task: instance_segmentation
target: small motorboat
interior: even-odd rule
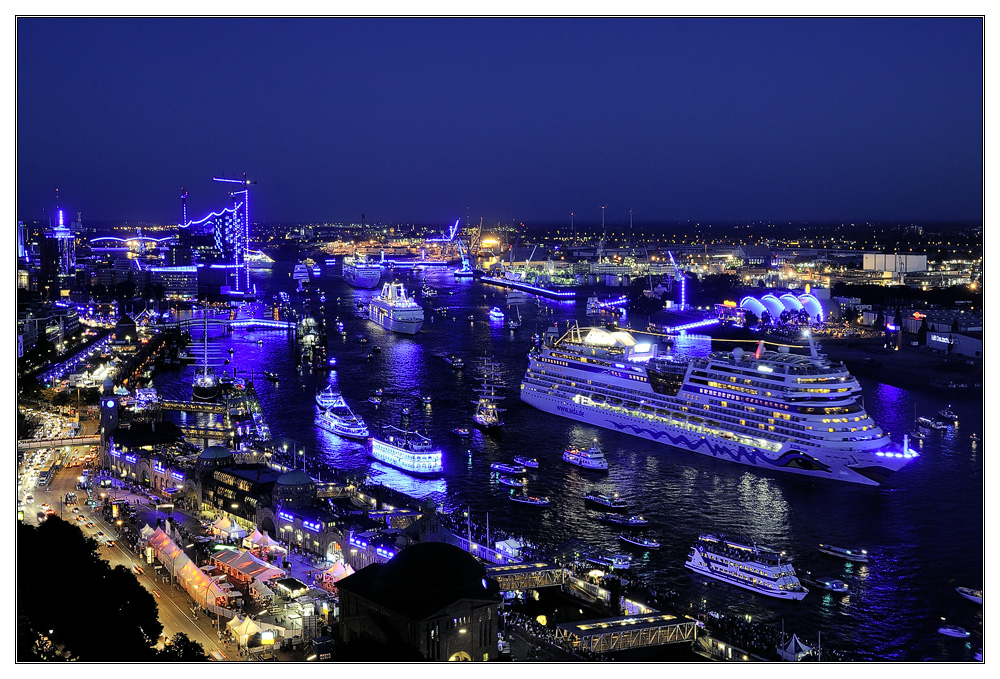
[[[382,388],[377,388],[374,393],[375,393],[376,396],[381,396],[385,393],[384,392]]]
[[[474,321],[474,315],[470,314],[468,317],[469,322],[470,321]]]
[[[269,371],[265,371],[264,376],[270,381],[276,383],[278,382],[278,376],[274,373]]]
[[[379,353],[382,351],[381,347],[377,345],[371,350],[375,353]]]
[[[938,430],[942,430],[947,429],[947,425],[927,417],[919,417],[917,420],[917,426]]]
[[[660,547],[660,543],[650,538],[623,533],[618,536],[620,540],[631,545],[647,549],[657,549]]]
[[[460,437],[470,437],[470,429],[463,427],[459,427],[452,430],[454,434]]]
[[[959,626],[951,625],[947,625],[939,628],[938,631],[941,634],[952,637],[961,638],[965,638],[970,636],[970,632]]]
[[[820,544],[818,549],[822,552],[833,556],[837,556],[853,562],[864,563],[868,563],[868,555],[866,550],[862,549],[848,549],[824,544]]]
[[[372,396],[367,400],[371,403],[377,405],[381,404],[382,400],[380,397],[376,396]]]
[[[516,478],[502,475],[498,475],[498,479],[499,483],[506,486],[516,488],[524,488],[527,484],[527,479],[523,478]]]
[[[421,401],[426,405],[430,405],[432,401],[432,399],[430,395],[425,395],[421,397]]]
[[[958,416],[951,409],[950,405],[946,408],[938,411],[938,415],[944,419],[950,421],[958,421]]]
[[[823,590],[834,592],[847,592],[849,588],[848,584],[842,580],[830,577],[814,577],[807,571],[803,580]]]
[[[539,466],[538,460],[534,458],[530,458],[523,456],[515,455],[513,459],[517,463],[525,467],[538,468]]]
[[[629,527],[648,526],[648,520],[641,516],[633,515],[628,516],[610,512],[602,514],[597,518],[599,522]]]
[[[956,587],[956,591],[963,597],[981,605],[983,604],[983,594],[982,590],[976,590],[971,588],[961,587]]]
[[[526,473],[527,469],[523,466],[517,465],[510,465],[502,463],[491,463],[491,470],[504,473],[517,475]]]
[[[401,411],[402,415],[409,415],[410,413],[410,408],[408,407],[403,407]]]

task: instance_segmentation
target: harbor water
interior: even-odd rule
[[[325,267],[309,293],[296,295],[290,263],[276,262],[272,270],[252,274],[258,288],[267,291],[256,312],[270,318],[272,294],[285,290],[300,307],[307,297],[318,315],[322,290],[329,356],[336,358],[335,371],[297,370],[295,347],[283,331],[241,329],[224,337],[211,330],[209,342],[215,354],[229,356],[240,377],[252,374],[271,433],[298,443],[307,471],[356,472],[410,496],[433,499],[444,511],[468,511],[480,524],[488,518],[492,531],[522,535],[538,544],[555,546],[574,537],[612,552],[624,552],[616,527],[600,524],[583,499],[588,492],[619,493],[650,523],[645,533],[661,543],[659,551],[633,551],[633,568],[658,588],[675,590],[680,613],[723,612],[779,626],[802,637],[844,650],[858,660],[969,661],[982,647],[982,607],[957,595],[955,586],[982,588],[984,573],[982,399],[907,391],[860,377],[867,410],[897,442],[913,427],[915,414],[931,416],[950,404],[960,422],[910,445],[922,454],[885,487],[877,488],[766,472],[546,414],[521,403],[519,391],[534,333],[575,320],[587,326],[586,299],[567,303],[528,296],[520,311],[522,326],[515,331],[489,318],[494,305],[508,313],[505,290],[471,280],[456,281],[449,270],[400,271],[381,280],[400,280],[425,308],[424,326],[415,337],[391,333],[358,315],[357,305],[379,292],[347,286],[333,267]],[[682,567],[691,544],[702,531],[744,535],[784,551],[800,574],[841,578],[850,585],[847,595],[812,588],[803,601],[779,601],[697,576]],[[417,479],[368,459],[362,443],[347,441],[314,426],[316,392],[331,382],[375,434],[380,425],[403,424],[428,435],[443,449],[445,473],[438,479]],[[497,434],[485,434],[472,425],[478,359],[487,356],[500,364],[505,424]],[[539,468],[528,470],[528,494],[549,496],[552,505],[540,509],[508,501],[509,488],[498,483],[489,464],[512,461],[515,454],[538,458]],[[561,452],[569,445],[588,447],[597,438],[611,466],[607,472],[584,470],[561,461]],[[194,365],[156,374],[154,384],[163,397],[190,400]],[[868,549],[870,563],[855,565],[817,551],[820,543]],[[688,353],[708,353],[708,337],[680,337],[675,350]],[[972,633],[964,640],[938,634],[942,625],[960,625]],[[456,371],[444,358],[450,353],[463,357],[466,367]],[[433,298],[419,293],[424,282],[439,291]],[[457,427],[469,428],[471,436],[463,439],[452,432]],[[367,400],[382,388],[379,406]],[[278,382],[265,380],[264,370],[277,374]],[[344,323],[345,335],[336,333],[337,319]],[[433,311],[447,305],[447,316]]]

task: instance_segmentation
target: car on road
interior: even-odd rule
[[[108,547],[114,547],[115,545],[114,541],[112,540],[107,540],[105,544]]]
[[[141,566],[135,565],[133,565],[131,570],[134,574],[139,575],[143,574],[144,572]]]
[[[41,504],[41,508],[44,510],[50,509],[51,507],[52,506],[48,503],[46,502]]]
[[[98,537],[102,538],[105,536],[103,532],[104,531],[98,531],[97,534]]]
[[[151,592],[158,598],[162,597],[158,590],[155,589]]]
[[[91,521],[89,521],[84,525],[88,528],[93,528],[95,524]]]
[[[77,521],[82,523],[83,521],[84,523],[84,517],[78,515],[77,517]]]

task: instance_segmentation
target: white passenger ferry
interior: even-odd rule
[[[429,438],[413,431],[409,431],[392,426],[386,426],[379,437],[371,439],[369,454],[378,461],[417,476],[440,476],[443,472],[442,453],[440,449],[435,448]]]
[[[563,336],[532,351],[521,387],[521,400],[544,411],[725,460],[778,471],[879,486],[918,455],[904,438],[903,446],[895,445],[861,405],[861,387],[842,364],[831,362],[813,346],[810,356],[791,354],[786,346],[777,351],[765,351],[761,342],[756,351],[719,351],[704,357],[684,357],[671,353],[659,354],[653,341],[638,341],[629,332],[593,328],[584,332],[575,326]]]
[[[690,550],[685,567],[698,573],[771,597],[798,600],[803,599],[809,590],[802,586],[790,561],[782,558],[782,554],[772,547],[759,546],[750,540],[734,539],[719,535],[702,534]]]
[[[383,285],[381,294],[371,299],[368,308],[368,318],[388,330],[405,334],[416,334],[420,329],[424,320],[424,313],[423,308],[408,296],[402,283],[387,283]]]
[[[315,422],[320,428],[335,434],[343,438],[358,440],[366,440],[369,436],[369,431],[363,419],[355,415],[346,402],[341,394],[336,393],[334,397],[329,401],[330,405],[324,408],[316,417]]]

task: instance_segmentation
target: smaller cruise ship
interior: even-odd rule
[[[442,451],[434,447],[431,439],[414,431],[410,431],[392,426],[385,426],[379,437],[370,439],[369,455],[378,461],[416,476],[440,476],[443,472]]]
[[[358,253],[354,257],[343,257],[342,270],[343,279],[353,286],[368,289],[375,288],[379,283],[382,273],[382,268],[379,263],[371,261],[362,253]]]
[[[580,467],[587,469],[604,471],[608,470],[608,463],[601,449],[595,441],[595,445],[585,450],[574,447],[567,448],[563,453],[563,460]]]
[[[370,436],[369,431],[363,419],[355,415],[339,392],[333,400],[331,405],[317,415],[315,422],[318,427],[344,438],[355,440],[365,440]]]
[[[757,545],[753,540],[735,539],[713,534],[701,534],[692,547],[685,563],[685,567],[697,573],[764,595],[782,599],[800,600],[805,597],[809,590],[802,586],[790,561],[774,548]]]
[[[424,321],[424,309],[408,296],[402,283],[385,283],[382,289],[381,294],[371,299],[368,308],[368,315],[369,319],[388,330],[404,334],[416,334],[420,329]]]

